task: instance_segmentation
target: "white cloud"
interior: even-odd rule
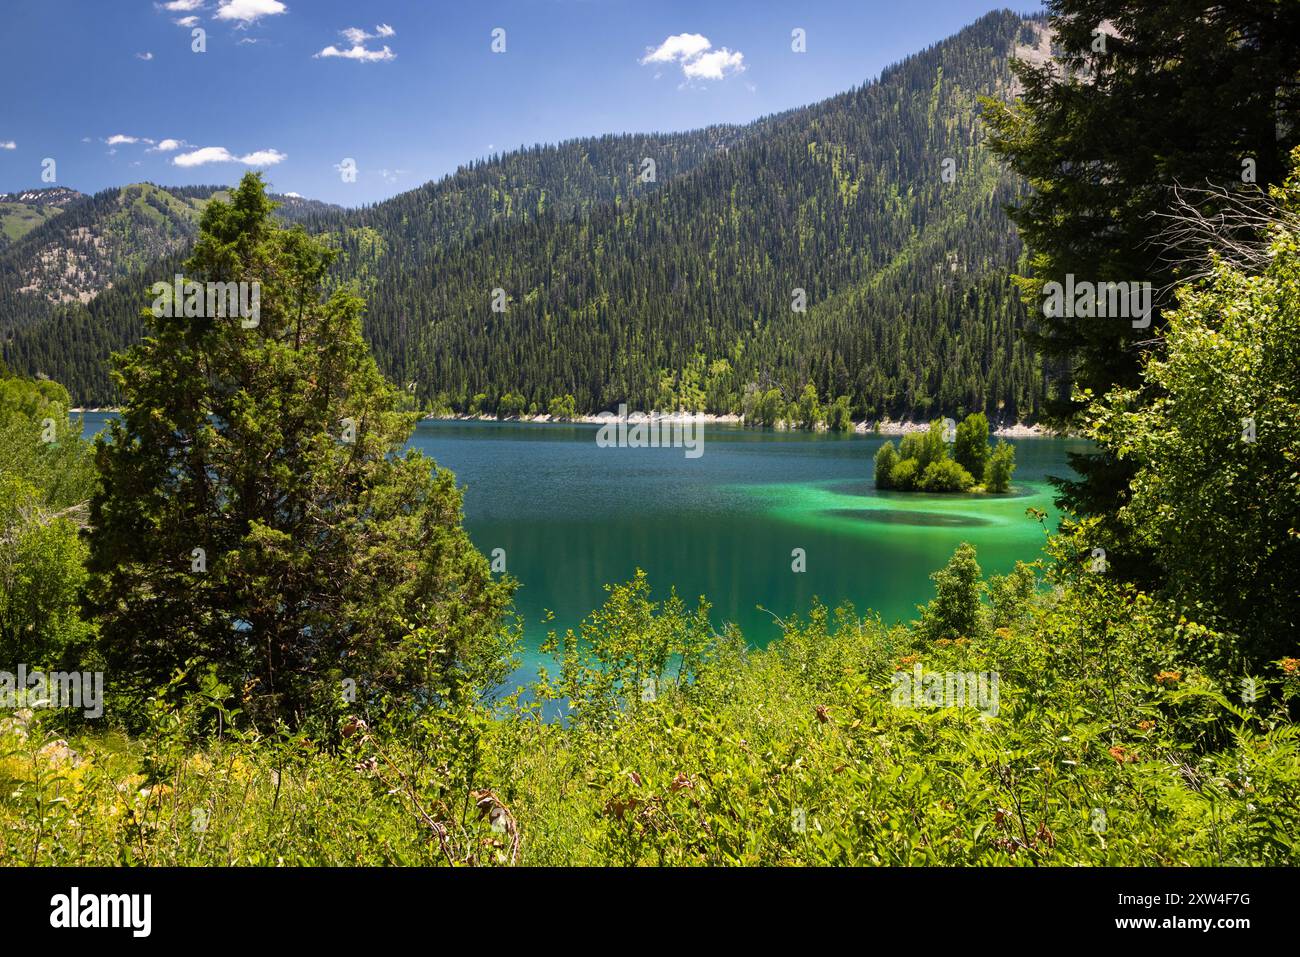
[[[253,22],[263,17],[281,14],[285,13],[287,9],[284,3],[279,0],[221,0],[215,16],[219,20],[235,20],[245,24]]]
[[[277,164],[287,158],[285,154],[273,149],[256,151],[242,156],[236,156],[223,147],[204,147],[191,152],[178,155],[172,161],[174,165],[189,168],[214,163],[226,163],[235,162],[250,166],[268,166]]]
[[[174,151],[188,144],[183,140],[172,138],[164,138],[158,142],[156,146],[146,152],[169,152]]]
[[[381,50],[368,50],[360,45],[356,45],[346,50],[341,50],[331,44],[313,56],[317,58],[325,58],[336,57],[357,60],[363,62],[377,62],[395,59],[395,55],[386,44]]]
[[[199,23],[199,17],[195,16],[187,16],[173,20],[175,25],[187,28],[193,27]]]
[[[676,62],[680,65],[687,80],[720,80],[730,73],[742,72],[745,68],[743,53],[723,47],[714,49],[710,40],[701,34],[683,33],[667,37],[658,47],[648,48],[645,56],[639,61],[642,65],[672,63]]]
[[[295,192],[291,191],[283,194],[285,196],[289,198],[302,198],[300,193]]]
[[[375,27],[376,32],[372,34],[360,28],[348,27],[338,32],[351,44],[351,48],[341,49],[331,44],[315,54],[313,58],[324,58],[335,57],[356,60],[362,62],[376,62],[394,60],[396,56],[386,44],[379,50],[368,49],[363,45],[369,40],[395,36],[396,30],[388,24],[380,24]]]
[[[268,166],[275,165],[286,159],[286,155],[274,149],[268,149],[253,152],[238,158],[238,162],[251,166]]]
[[[8,141],[0,141],[0,149],[9,150],[16,150],[16,145],[15,141],[10,140]]]
[[[708,79],[721,80],[727,73],[744,71],[743,54],[737,51],[733,52],[726,48],[719,48],[682,63],[682,68],[686,77],[692,79]]]
[[[135,54],[137,58],[146,61],[150,61],[155,57],[151,52],[147,51],[143,53],[139,53]]]
[[[711,48],[711,43],[704,35],[684,33],[667,37],[660,46],[653,49],[647,48],[647,55],[640,60],[642,64],[662,62],[663,63],[694,58]]]
[[[108,145],[113,146],[125,144],[136,144],[141,142],[141,138],[122,134],[116,134],[108,137],[105,141]]]
[[[204,0],[171,0],[160,5],[162,9],[172,12],[191,12],[202,8]]]

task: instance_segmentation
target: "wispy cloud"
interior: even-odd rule
[[[286,155],[274,149],[259,150],[242,156],[236,156],[224,147],[205,147],[187,153],[183,153],[173,158],[173,165],[189,168],[214,163],[238,163],[249,166],[269,166],[277,164],[286,159]]]
[[[396,31],[389,24],[378,24],[373,34],[357,27],[348,27],[338,32],[353,46],[346,49],[341,49],[333,45],[329,45],[313,56],[317,58],[326,58],[335,57],[356,60],[362,62],[380,62],[395,59],[396,55],[386,44],[379,50],[368,49],[365,45],[366,41],[394,36]]]
[[[153,140],[145,138],[122,134],[115,134],[106,138],[104,142],[110,146],[137,144],[142,142],[152,144]]]
[[[153,53],[149,51],[141,53],[136,53],[135,56],[139,59],[145,61],[151,61],[154,57]]]
[[[720,80],[730,74],[741,72],[745,69],[743,53],[723,47],[715,49],[708,38],[700,34],[684,33],[668,36],[658,47],[648,47],[646,54],[638,61],[643,65],[678,63],[686,80]]]
[[[246,24],[254,22],[264,17],[287,13],[287,6],[279,0],[221,0],[214,17],[219,20],[231,20]]]
[[[170,0],[170,2],[166,2],[159,5],[161,9],[171,12],[190,12],[201,9],[205,0]]]
[[[198,16],[186,16],[173,20],[173,23],[178,26],[186,28],[190,28],[196,26],[200,21]]]
[[[12,139],[7,141],[0,141],[0,149],[9,150],[16,150],[16,143]]]
[[[184,146],[188,145],[184,140],[172,138],[164,138],[155,145],[145,152],[172,152]]]

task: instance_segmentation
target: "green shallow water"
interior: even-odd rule
[[[526,624],[526,646],[518,679],[535,676],[547,609],[555,612],[555,628],[575,625],[604,599],[603,584],[629,579],[638,567],[645,569],[658,595],[673,585],[690,601],[703,594],[713,603],[714,626],[735,621],[756,646],[769,642],[779,631],[761,605],[780,616],[806,611],[815,595],[831,606],[849,600],[861,611],[873,609],[888,620],[911,619],[932,591],[928,575],[943,564],[960,541],[972,542],[987,575],[1040,556],[1044,531],[1024,513],[1029,505],[1047,511],[1051,527],[1057,520],[1046,475],[1067,473],[1066,452],[1086,447],[1074,440],[1038,439],[1016,441],[1018,466],[1013,492],[1003,496],[930,496],[876,492],[871,479],[873,457],[882,440],[879,436],[836,436],[706,427],[703,456],[688,460],[681,449],[598,448],[595,425],[428,421],[420,424],[411,443],[454,471],[465,490],[465,522],[474,542],[485,552],[505,548],[508,572],[521,582],[516,605]],[[791,552],[803,548],[808,570],[793,573]],[[86,415],[86,433],[101,429],[105,415]]]

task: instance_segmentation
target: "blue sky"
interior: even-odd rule
[[[682,130],[720,122],[739,122],[821,99],[877,76],[881,68],[948,36],[998,5],[994,0],[810,0],[778,3],[765,0],[482,0],[8,0],[4,13],[6,35],[0,69],[0,192],[41,186],[42,160],[54,158],[58,184],[89,192],[144,179],[168,185],[235,182],[246,168],[262,168],[275,189],[351,206],[376,201],[445,175],[467,161],[521,146],[610,132]],[[357,163],[355,181],[346,182],[338,167],[349,157]],[[791,51],[793,29],[805,30],[806,53]],[[206,31],[206,52],[191,51],[195,28]],[[504,29],[505,53],[493,53],[493,30]],[[1028,0],[1014,9],[1035,11],[1039,5]]]

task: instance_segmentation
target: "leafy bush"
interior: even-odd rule
[[[551,419],[557,421],[567,421],[573,419],[576,415],[576,406],[574,397],[570,394],[551,398],[548,408],[548,412]]]
[[[964,492],[974,487],[978,476],[985,479],[985,491],[1006,491],[1014,464],[1014,448],[1001,440],[991,457],[987,446],[988,424],[982,412],[969,415],[957,428],[952,455],[944,438],[944,424],[936,419],[925,432],[910,432],[904,435],[899,449],[895,451],[891,442],[886,442],[877,453],[875,460],[875,480],[877,488],[942,493]],[[969,470],[964,463],[975,464],[977,471]]]
[[[893,442],[887,440],[881,446],[874,457],[874,481],[877,489],[889,489],[894,487],[895,478],[894,473],[899,461],[897,450]]]
[[[890,488],[903,491],[911,491],[916,489],[918,480],[918,460],[914,458],[905,458],[899,460],[892,469],[890,475]]]
[[[987,418],[981,411],[969,415],[957,425],[952,457],[971,475],[983,477],[990,454],[988,442],[989,438],[989,424]]]
[[[1218,639],[1165,601],[1134,592],[1104,576],[1074,573],[1069,542],[1057,542],[1059,557],[1041,591],[1028,565],[984,586],[973,549],[964,545],[935,577],[937,595],[911,629],[815,605],[806,617],[785,619],[782,638],[763,650],[750,649],[734,627],[713,633],[706,603],[691,611],[674,597],[654,602],[643,574],[617,587],[575,635],[552,639],[561,673],[497,705],[471,698],[423,709],[388,709],[341,720],[338,749],[282,732],[256,733],[229,707],[230,691],[213,678],[176,684],[153,699],[148,733],[131,741],[113,733],[73,739],[70,752],[56,750],[40,716],[0,723],[0,862],[21,864],[592,865],[1294,865],[1300,857],[1300,738],[1287,710],[1300,693],[1300,659],[1281,659],[1256,676],[1253,695],[1242,694],[1240,674],[1219,674],[1187,658],[1188,638]],[[979,701],[925,703],[897,691],[911,675],[996,674],[997,693]],[[544,703],[573,702],[566,722],[538,720]],[[201,735],[217,714],[220,736]]]
[[[829,431],[840,433],[850,431],[853,425],[851,417],[850,401],[848,396],[839,396],[826,408],[826,423]]]
[[[1206,282],[1180,289],[1179,308],[1170,312],[1163,347],[1144,367],[1144,390],[1118,390],[1091,408],[1088,436],[1136,470],[1129,499],[1118,515],[1129,535],[1150,552],[1162,573],[1164,594],[1202,616],[1213,612],[1225,628],[1243,636],[1233,649],[1251,668],[1296,651],[1294,623],[1300,619],[1300,439],[1300,242],[1300,175],[1298,171],[1276,195],[1284,207],[1260,257],[1266,264],[1259,276],[1219,264]]]
[[[1014,446],[1000,439],[989,459],[984,472],[984,483],[986,491],[993,493],[1007,492],[1010,487],[1010,480],[1015,469],[1014,456]]]
[[[917,486],[922,490],[929,492],[965,492],[974,485],[974,480],[968,471],[952,459],[942,459],[927,466]]]

